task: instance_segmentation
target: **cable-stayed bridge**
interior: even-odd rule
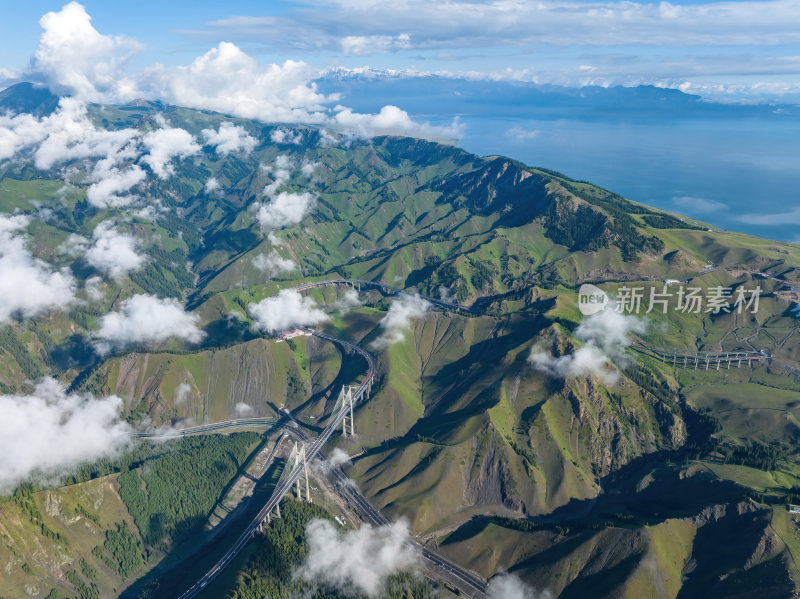
[[[315,331],[313,335],[339,345],[361,356],[367,363],[368,369],[365,378],[356,388],[340,394],[324,429],[313,442],[296,444],[290,460],[291,466],[284,470],[270,498],[234,544],[216,564],[207,573],[182,595],[180,599],[189,599],[197,595],[226,568],[255,535],[263,525],[267,523],[285,495],[291,492],[293,486],[298,485],[298,495],[302,495],[302,486],[301,478],[305,478],[305,486],[308,499],[308,465],[318,454],[327,441],[349,415],[352,423],[352,412],[353,406],[368,398],[374,379],[376,366],[374,357],[365,350],[354,344],[326,333]]]

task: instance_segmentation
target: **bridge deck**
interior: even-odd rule
[[[727,351],[704,351],[670,347],[651,344],[635,339],[631,347],[636,351],[657,359],[678,368],[710,369],[714,365],[717,370],[724,364],[728,369],[733,365],[738,368],[743,364],[750,366],[755,362],[764,361],[772,356],[764,351],[749,350]]]

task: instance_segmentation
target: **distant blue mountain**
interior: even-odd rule
[[[623,118],[660,119],[669,118],[746,118],[770,116],[800,116],[800,107],[792,105],[751,105],[715,103],[679,90],[649,86],[623,87],[603,87],[591,86],[576,88],[519,82],[474,80],[436,76],[415,76],[388,74],[374,71],[358,72],[339,70],[330,72],[318,80],[319,89],[327,93],[340,92],[342,103],[360,112],[374,112],[386,104],[394,104],[413,114],[440,117],[459,115],[475,117],[540,119],[567,118],[604,119]]]
[[[52,113],[57,107],[59,98],[53,94],[45,87],[26,82],[22,82],[11,86],[0,92],[0,113],[8,111],[15,113],[29,113],[39,116],[44,116]]]

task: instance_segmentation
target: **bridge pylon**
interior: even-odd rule
[[[343,436],[348,437],[355,437],[353,389],[351,386],[343,386],[340,394],[340,398],[343,404],[342,410],[345,410],[345,415],[342,421],[343,429]],[[348,420],[349,422],[349,436],[348,433]]]
[[[301,480],[304,480],[306,499],[307,502],[312,503],[312,499],[310,494],[310,490],[307,459],[306,458],[306,444],[295,442],[290,459],[293,460],[293,469],[302,467],[303,471],[302,475],[297,479],[296,486],[296,494],[298,500],[303,500],[302,488],[302,484]],[[280,516],[279,506],[278,508],[278,516]]]

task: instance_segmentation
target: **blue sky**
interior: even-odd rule
[[[140,70],[156,62],[168,66],[185,65],[223,41],[231,42],[261,63],[302,61],[317,69],[337,66],[447,73],[462,76],[500,78],[570,85],[653,84],[677,87],[710,97],[735,100],[795,97],[800,89],[800,2],[789,0],[725,2],[677,1],[669,3],[564,0],[475,2],[454,0],[311,0],[292,2],[135,1],[119,2],[82,1],[95,29],[105,35],[133,37],[141,45],[125,64],[127,69]],[[46,12],[61,10],[63,2],[0,2],[0,68],[17,75],[24,71],[37,46],[41,30],[38,21]]]

